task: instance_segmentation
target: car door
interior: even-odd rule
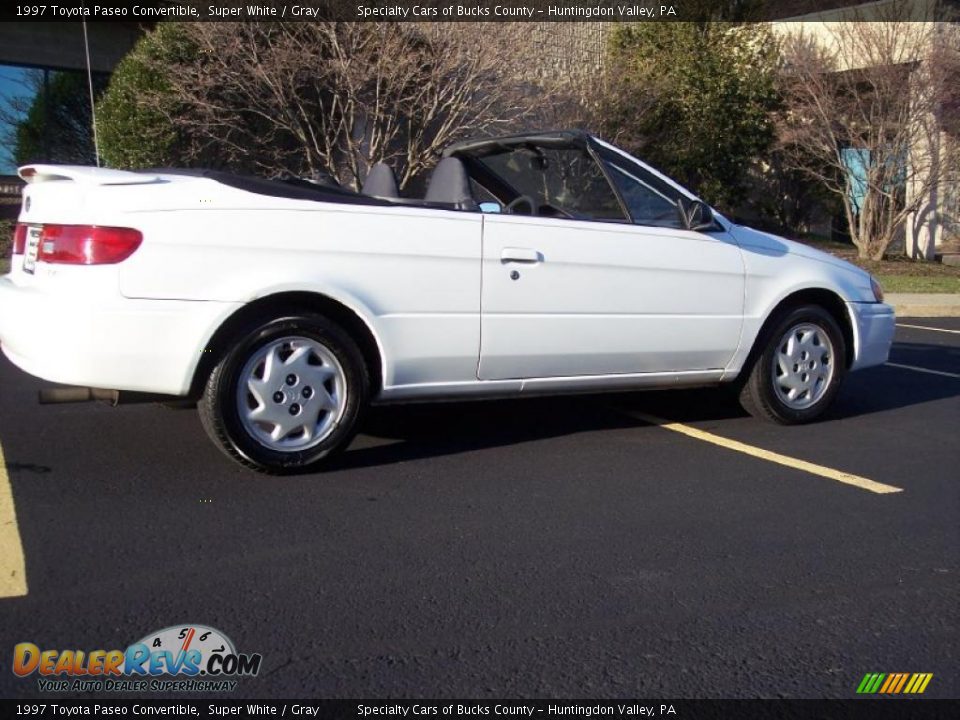
[[[593,167],[581,162],[576,178],[555,179],[506,177],[511,171],[507,160],[484,159],[490,169],[528,195],[555,217],[509,214],[484,215],[482,262],[480,379],[535,378],[716,369],[724,368],[738,346],[743,310],[744,270],[738,245],[721,227],[707,233],[684,229],[673,199],[644,183],[640,167],[616,167],[592,153]],[[590,190],[579,193],[569,187],[573,181]]]

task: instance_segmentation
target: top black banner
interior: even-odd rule
[[[860,0],[464,0],[257,0],[246,2],[234,0],[57,0],[55,3],[31,2],[4,3],[0,11],[0,21],[35,22],[118,22],[151,23],[168,20],[191,21],[240,21],[309,22],[313,21],[502,22],[579,22],[719,21],[742,22],[792,19],[869,20],[939,20],[945,9],[960,4],[957,0],[885,0],[865,3]]]

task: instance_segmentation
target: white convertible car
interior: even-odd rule
[[[0,342],[7,357],[27,372],[53,382],[82,387],[86,398],[129,392],[196,399],[203,425],[216,444],[241,464],[274,473],[310,470],[348,443],[367,404],[736,383],[747,411],[780,423],[802,423],[820,416],[835,397],[845,372],[886,362],[894,330],[894,313],[869,273],[811,248],[731,223],[670,179],[615,147],[577,130],[461,142],[446,149],[421,200],[400,197],[390,168],[374,165],[361,194],[323,182],[263,180],[210,171],[121,171],[85,167],[34,165],[19,170],[26,185],[9,275],[0,278]]]

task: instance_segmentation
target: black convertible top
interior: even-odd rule
[[[206,178],[237,189],[261,195],[301,200],[375,206],[411,206],[454,210],[459,208],[457,203],[432,201],[408,198],[385,198],[369,196],[341,186],[329,176],[318,178],[314,181],[297,177],[271,179],[219,170],[200,168],[154,168],[135,171],[144,174],[176,175]],[[528,144],[543,147],[587,147],[592,137],[582,129],[561,130],[532,132],[491,138],[470,139],[451,144],[442,153],[443,158],[456,157],[468,159],[506,151],[515,146]]]
[[[470,139],[451,144],[443,152],[443,157],[461,157],[465,156],[476,157],[508,150],[516,145],[535,145],[543,147],[566,147],[577,146],[586,147],[591,137],[586,131],[571,129],[540,132],[533,132],[499,137]]]

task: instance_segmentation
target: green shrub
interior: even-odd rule
[[[177,112],[170,90],[171,79],[166,70],[175,61],[191,56],[196,50],[187,39],[180,23],[164,22],[141,38],[130,52],[116,67],[106,91],[97,105],[98,132],[101,155],[108,166],[118,168],[135,168],[177,165],[178,135],[170,119]]]
[[[744,179],[752,162],[766,154],[774,141],[773,114],[779,103],[775,82],[778,59],[776,43],[768,30],[762,26],[709,22],[703,23],[673,22],[616,25],[607,51],[611,69],[617,78],[614,101],[607,111],[607,122],[625,146],[703,196],[707,201],[729,207],[742,201],[746,192]]]

